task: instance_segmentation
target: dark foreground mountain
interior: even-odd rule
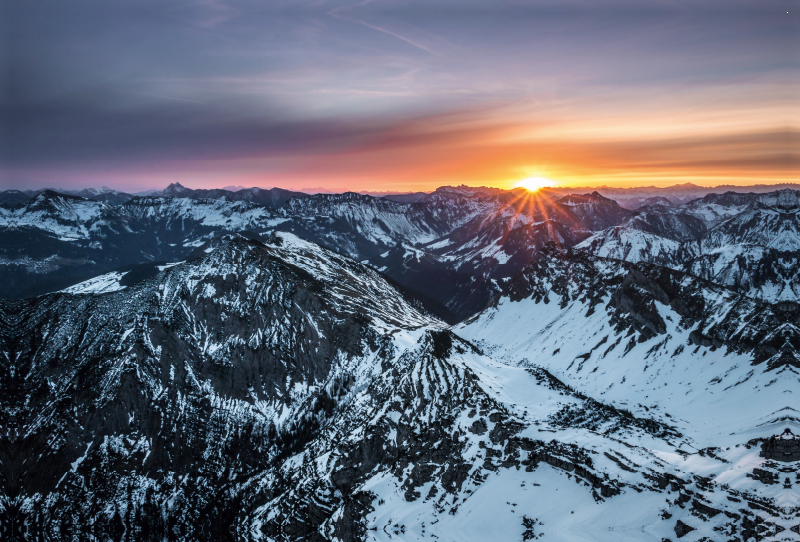
[[[759,302],[687,274],[654,265],[599,258],[550,244],[538,252],[489,308],[453,329],[428,314],[420,300],[401,292],[371,268],[289,234],[278,233],[261,242],[240,238],[218,240],[200,248],[190,259],[128,286],[107,276],[103,293],[59,293],[0,305],[2,352],[0,428],[0,522],[4,539],[191,540],[588,540],[798,540],[797,463],[773,459],[794,441],[771,439],[800,424],[793,398],[800,394],[797,305]],[[74,291],[97,290],[89,283]]]
[[[344,395],[354,393],[355,367],[392,350],[391,332],[438,327],[440,322],[414,308],[415,300],[406,298],[371,269],[291,236],[274,237],[269,245],[243,239],[208,247],[204,256],[170,268],[133,286],[107,294],[55,294],[31,300],[5,302],[2,306],[2,394],[0,464],[4,532],[36,538],[119,538],[123,532],[133,539],[188,536],[218,538],[232,537],[247,509],[251,510],[270,493],[246,496],[250,485],[308,442]]]

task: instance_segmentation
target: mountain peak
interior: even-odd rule
[[[557,200],[556,203],[571,207],[599,204],[607,206],[616,207],[620,206],[615,200],[606,197],[596,191],[591,193],[581,194],[570,194]]]
[[[695,184],[690,182],[686,182],[688,183],[676,184],[669,187],[667,188],[669,189],[703,189],[704,187]]]
[[[463,184],[458,186],[450,186],[450,185],[438,187],[434,192],[440,194],[449,194],[466,196],[470,197],[491,195],[503,192],[502,189],[484,186],[476,187],[468,186]]]
[[[789,189],[787,188],[759,196],[757,201],[771,206],[786,209],[792,209],[800,206],[800,191]]]
[[[178,182],[170,183],[167,188],[163,190],[161,195],[167,196],[182,195],[188,193],[192,191],[191,189],[185,187]]]

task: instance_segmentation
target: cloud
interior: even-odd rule
[[[205,183],[246,184],[252,179],[372,189],[429,188],[443,182],[505,183],[511,179],[537,175],[576,180],[656,178],[796,178],[797,119],[795,94],[800,38],[796,23],[773,11],[773,3],[600,0],[480,2],[476,0],[390,1],[236,1],[97,3],[90,0],[73,4],[12,3],[0,53],[6,83],[0,90],[0,180],[6,187],[105,176],[104,184],[163,181],[168,178],[196,178]]]
[[[338,7],[328,13],[333,17],[346,21],[361,25],[396,38],[407,43],[432,55],[437,54],[428,47],[412,39],[393,31],[358,18],[351,15],[352,11],[357,8],[366,6],[372,2],[372,0],[366,0],[362,2]]]

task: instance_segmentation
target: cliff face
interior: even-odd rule
[[[763,442],[760,456],[769,459],[788,463],[800,461],[800,437],[794,435],[788,427],[781,435],[773,436]]]

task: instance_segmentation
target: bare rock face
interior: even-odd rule
[[[788,427],[781,435],[771,437],[762,444],[762,450],[760,456],[769,459],[785,462],[789,462],[800,461],[800,436],[794,435]]]
[[[674,529],[677,537],[681,538],[695,529],[678,520],[676,524]]]

